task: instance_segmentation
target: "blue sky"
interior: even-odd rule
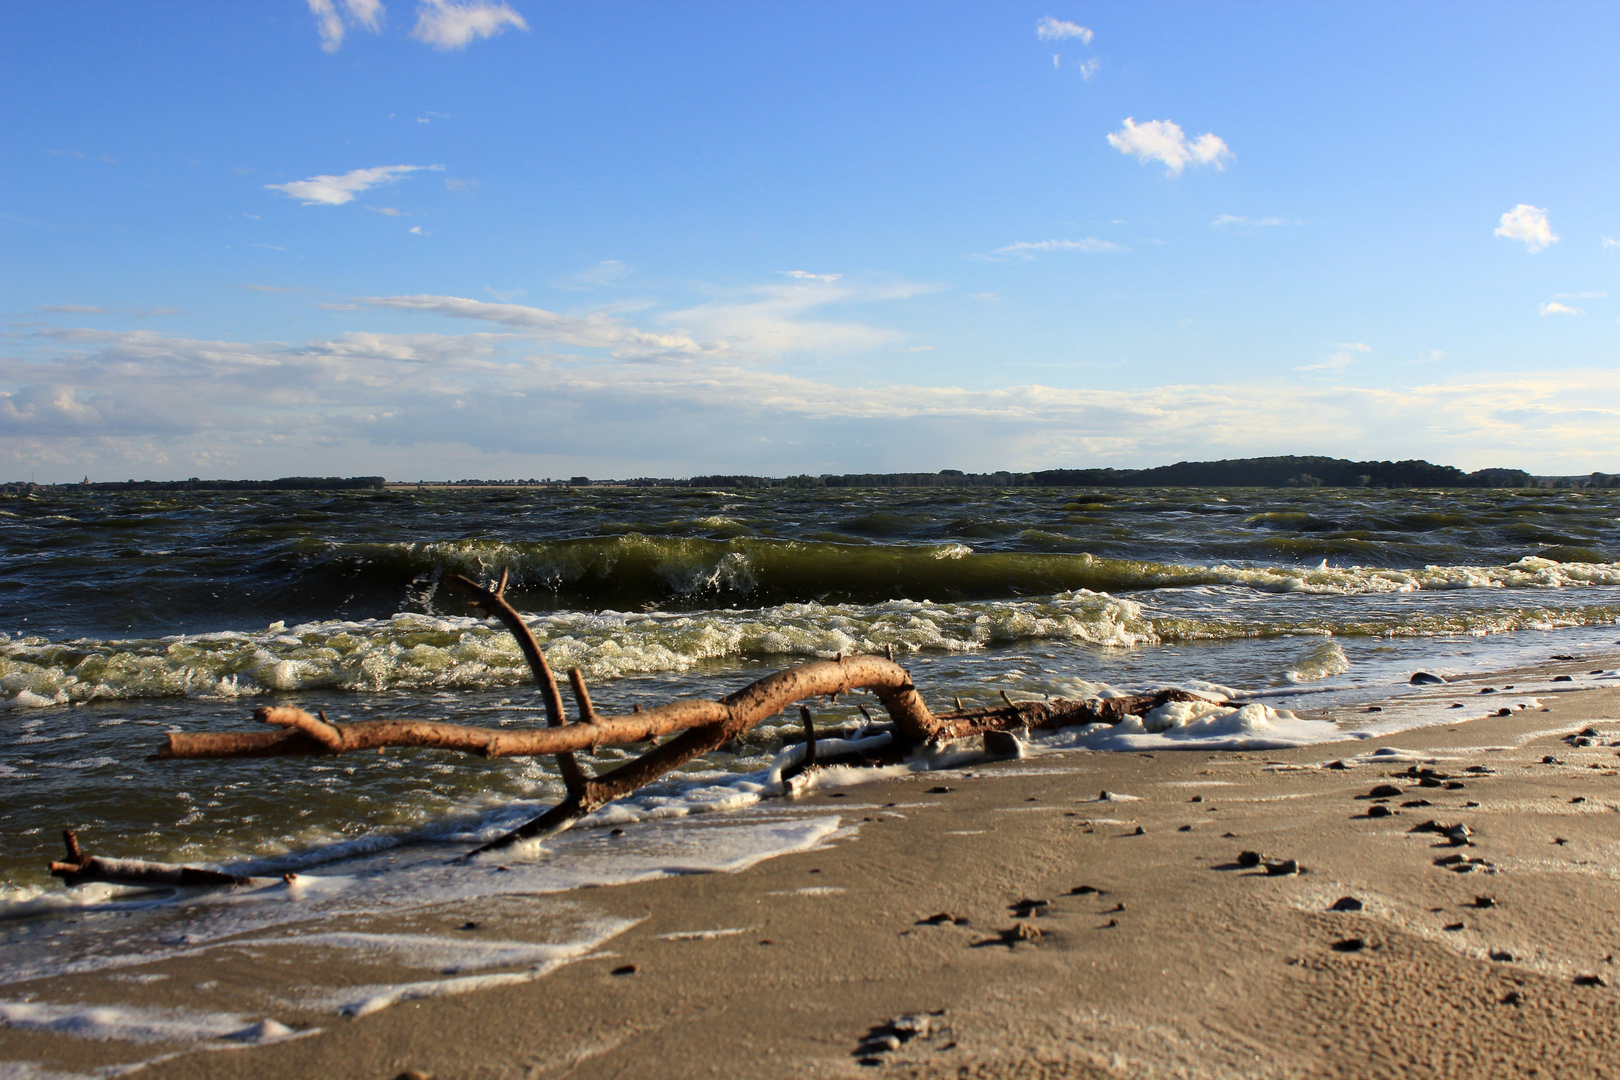
[[[1620,6],[1597,4],[540,3],[535,0],[264,0],[251,6],[165,3],[6,5],[0,13],[0,244],[0,477],[48,480],[382,473],[393,479],[1123,466],[1270,453],[1315,453],[1565,472],[1620,469]]]

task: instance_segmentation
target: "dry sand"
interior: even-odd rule
[[[1540,708],[1365,741],[1277,752],[1061,753],[808,795],[796,804],[838,813],[854,831],[817,850],[775,858],[743,872],[666,879],[572,894],[591,910],[642,921],[594,954],[529,983],[404,1004],[353,1020],[280,1009],[281,1020],[324,1029],[304,1039],[228,1052],[188,1052],[148,1067],[141,1076],[391,1078],[408,1069],[437,1078],[912,1077],[1594,1077],[1620,1075],[1620,777],[1620,689],[1543,695]],[[151,966],[174,986],[222,980],[284,1002],[318,957],[277,948],[175,959]],[[133,1051],[53,1034],[0,1029],[0,1056],[73,1072],[135,1057]],[[478,932],[509,937],[522,927],[522,904],[483,911]],[[1281,877],[1237,865],[1243,850],[1298,862],[1306,872]],[[43,1000],[95,1000],[84,978],[28,986]],[[1472,845],[1455,847],[1440,833],[1411,830],[1432,820],[1471,827]],[[1383,747],[1407,752],[1341,769],[1328,763]],[[1404,773],[1416,766],[1452,776],[1431,787]],[[1468,873],[1435,864],[1452,854],[1483,861]],[[1395,784],[1402,794],[1379,804],[1365,797],[1378,784]],[[1586,747],[1566,737],[1592,723],[1602,735]],[[1360,901],[1359,911],[1329,910],[1343,896]]]

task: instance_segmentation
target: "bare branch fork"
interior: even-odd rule
[[[606,803],[630,793],[696,757],[713,750],[796,702],[867,688],[877,696],[892,721],[893,745],[880,757],[898,761],[918,745],[943,743],[978,735],[1120,721],[1171,701],[1203,700],[1184,691],[1084,700],[1011,701],[993,708],[965,709],[957,699],[955,710],[935,716],[922,701],[907,671],[888,657],[851,655],[799,665],[767,676],[719,700],[682,700],[620,716],[598,715],[578,667],[567,672],[579,719],[569,723],[555,677],[526,623],[503,596],[508,577],[505,571],[493,590],[459,574],[444,581],[489,616],[499,620],[514,637],[540,689],[547,717],[546,728],[503,730],[434,721],[386,720],[333,723],[294,707],[268,706],[256,710],[256,718],[281,730],[246,733],[172,733],[156,760],[332,754],[393,746],[457,750],[489,758],[548,755],[556,758],[566,794],[561,803],[471,854],[555,834]],[[652,750],[594,777],[574,758],[576,752],[655,741]],[[801,707],[807,742],[805,759],[794,772],[816,765],[855,763],[847,753],[815,762],[815,731],[808,708]],[[676,735],[659,746],[657,737]],[[870,755],[854,757],[871,764]]]

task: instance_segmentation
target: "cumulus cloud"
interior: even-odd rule
[[[319,175],[308,179],[280,184],[264,185],[267,189],[280,192],[289,197],[301,200],[303,205],[341,205],[353,201],[356,195],[377,186],[392,183],[412,172],[423,170],[442,170],[443,166],[394,165],[352,170],[342,175]]]
[[[1522,203],[1501,215],[1499,226],[1494,231],[1494,235],[1525,243],[1528,252],[1533,254],[1543,250],[1560,239],[1552,230],[1545,209]]]
[[[1603,250],[1607,251],[1612,250],[1620,250],[1620,241],[1609,237],[1605,235],[1601,237]]]
[[[1077,39],[1083,43],[1089,44],[1093,39],[1094,34],[1091,29],[1070,21],[1060,20],[1051,16],[1044,16],[1036,24],[1038,38],[1042,40],[1054,40]]]
[[[508,26],[527,31],[528,27],[521,15],[503,2],[488,0],[421,0],[417,8],[418,20],[410,36],[442,50],[462,49],[476,38],[487,38],[501,34]]]
[[[1187,165],[1212,165],[1223,170],[1225,161],[1234,156],[1225,142],[1213,133],[1206,133],[1190,141],[1180,126],[1171,121],[1151,120],[1138,125],[1128,116],[1119,131],[1107,134],[1107,141],[1122,153],[1136,156],[1141,162],[1160,161],[1166,165],[1168,175],[1179,175]]]
[[[307,0],[308,7],[315,19],[322,50],[333,53],[341,47],[348,25],[358,26],[374,33],[379,32],[385,8],[379,0]]]
[[[995,250],[994,255],[1032,259],[1036,253],[1049,252],[1124,253],[1130,249],[1116,243],[1091,237],[1077,240],[1058,239],[1041,241],[1022,241],[1011,243]]]
[[[1578,307],[1571,306],[1555,301],[1541,303],[1540,308],[1541,317],[1552,315],[1584,315],[1585,311]]]

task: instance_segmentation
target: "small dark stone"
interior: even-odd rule
[[[627,976],[637,973],[638,969],[635,964],[626,964],[612,970],[611,974],[615,976]]]
[[[1555,765],[1563,763],[1558,759],[1551,755],[1545,755],[1540,762],[1543,764]]]
[[[1443,783],[1444,790],[1460,790],[1464,789],[1466,785],[1460,781],[1453,780]]]
[[[1420,798],[1406,801],[1400,805],[1404,808],[1415,808],[1428,807],[1432,805],[1428,800]]]
[[[1400,796],[1403,792],[1397,786],[1385,784],[1376,786],[1368,793],[1367,798],[1373,799],[1384,798],[1391,798]]]
[[[926,794],[944,794],[952,792],[953,789],[947,786],[942,785],[933,787],[927,790]]]
[[[1342,771],[1351,768],[1341,760],[1337,760],[1327,763],[1324,768]]]
[[[833,792],[828,795],[829,798],[842,798],[847,797],[847,793],[843,792]]]
[[[1522,994],[1518,991],[1511,991],[1499,1000],[1500,1004],[1517,1006],[1522,1004],[1523,999]]]
[[[1442,684],[1446,682],[1444,678],[1434,674],[1424,671],[1420,671],[1413,674],[1410,679],[1410,683],[1414,685],[1433,685]]]
[[[1204,800],[1202,795],[1194,795],[1190,800],[1190,802],[1195,803],[1202,803]]]
[[[1365,711],[1369,713],[1381,713],[1383,710],[1381,706],[1368,706]]]
[[[427,1073],[416,1069],[408,1069],[398,1073],[394,1080],[433,1080],[432,1074]]]
[[[1442,782],[1438,779],[1432,776],[1423,776],[1419,778],[1419,786],[1423,788],[1438,788],[1442,786]]]
[[[1460,864],[1467,861],[1467,857],[1460,854],[1454,854],[1434,859],[1434,865],[1439,866],[1451,866]]]
[[[1503,708],[1498,709],[1495,715],[1499,717],[1506,717],[1512,715],[1512,708],[1503,707]]]
[[[1020,744],[1017,736],[1009,732],[998,731],[986,732],[982,739],[986,753],[996,756],[1013,756],[1020,753]]]
[[[1366,816],[1371,819],[1384,818],[1392,816],[1392,812],[1387,806],[1379,805],[1375,805],[1369,809]]]
[[[1265,869],[1268,876],[1290,876],[1300,873],[1301,869],[1296,860],[1291,859],[1275,862],[1265,863]]]
[[[1332,947],[1334,951],[1343,952],[1357,952],[1363,950],[1366,946],[1365,940],[1358,937],[1341,940],[1334,943]]]
[[[1467,808],[1476,808],[1480,806],[1479,802],[1470,800],[1465,802],[1464,805]]]
[[[1481,694],[1491,694],[1497,692],[1494,687],[1484,687],[1478,692]]]
[[[1448,708],[1453,709],[1459,709],[1465,707],[1460,703],[1453,703],[1448,706]]]
[[[1042,908],[1049,906],[1049,900],[1025,898],[1009,905],[1009,910],[1022,917],[1026,917]]]
[[[611,830],[609,836],[621,836],[625,835],[625,830],[621,828],[615,828]]]
[[[1572,798],[1569,800],[1571,804],[1577,804],[1586,802],[1586,798],[1578,796]]]
[[[1339,899],[1328,909],[1332,911],[1346,912],[1361,911],[1364,907],[1363,902],[1356,898],[1347,896]]]
[[[1192,831],[1192,825],[1183,825],[1178,828],[1178,832],[1188,832]]]
[[[1573,682],[1573,677],[1566,674],[1556,676],[1550,681],[1554,682]]]
[[[1562,837],[1557,837],[1552,841],[1555,845],[1562,846],[1567,844],[1567,839]]]
[[[466,921],[459,929],[463,931],[474,931],[479,929],[479,924],[474,921]]]
[[[1261,864],[1262,857],[1260,853],[1252,851],[1242,851],[1237,858],[1237,862],[1240,867],[1247,868],[1252,868]]]
[[[953,924],[955,921],[954,917],[948,913],[941,912],[917,921],[914,925],[921,926],[935,926],[949,924]]]
[[[1145,829],[1139,825],[1136,829],[1133,835],[1140,836],[1145,834]]]
[[[1510,951],[1504,950],[1492,950],[1489,954],[1491,960],[1498,962],[1513,962],[1514,956]]]
[[[1455,932],[1465,930],[1465,924],[1458,922],[1445,925],[1443,929],[1449,932]]]
[[[1070,889],[1070,895],[1085,895],[1100,894],[1101,890],[1089,885],[1081,885]]]
[[[1594,974],[1576,976],[1573,981],[1576,986],[1592,986],[1605,987],[1609,984],[1602,977]]]
[[[1474,903],[1474,907],[1481,909],[1495,908],[1496,904],[1495,898],[1487,896],[1476,896]]]

